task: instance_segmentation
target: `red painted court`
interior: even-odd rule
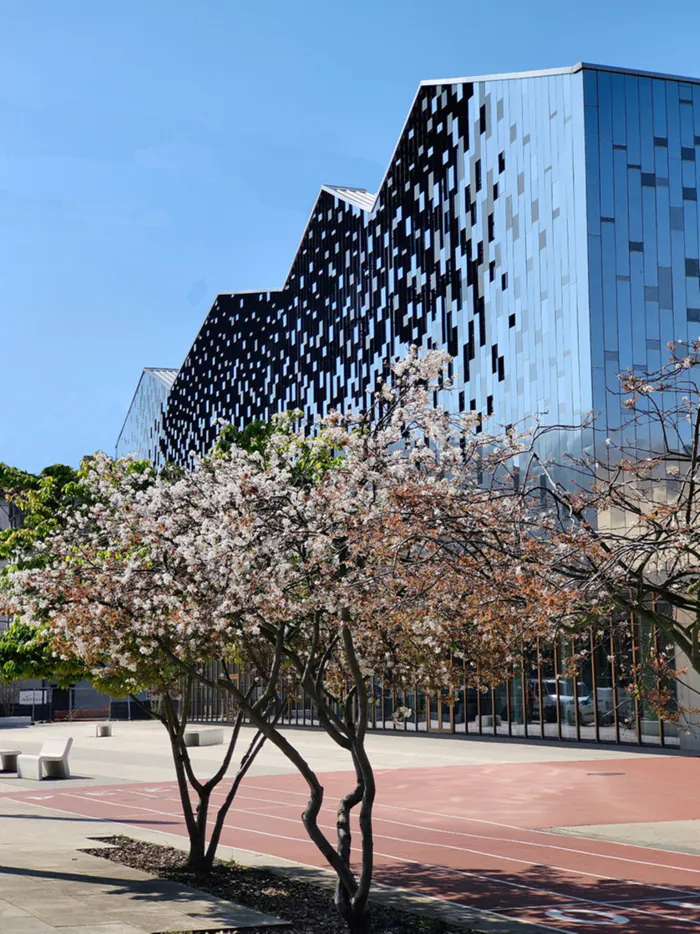
[[[604,931],[649,934],[700,931],[700,856],[549,833],[547,828],[574,825],[700,819],[699,760],[672,756],[600,761],[386,770],[377,773],[378,795],[375,816],[377,881],[413,889],[473,908],[489,909],[508,917],[542,923],[554,931],[587,934]],[[279,856],[316,866],[324,864],[307,838],[299,818],[306,799],[302,780],[296,775],[269,775],[247,779],[230,814],[221,842],[234,847]],[[184,835],[175,783],[82,787],[45,783],[35,791],[7,792],[10,797],[61,810]],[[352,774],[336,772],[323,775],[327,803],[321,817],[321,825],[334,840],[335,802],[352,784]]]

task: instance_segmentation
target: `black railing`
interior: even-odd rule
[[[466,679],[459,690],[438,692],[401,688],[374,678],[370,686],[372,701],[369,727],[373,730],[483,736],[644,745],[679,746],[677,725],[658,716],[638,688],[639,660],[651,639],[658,648],[658,634],[634,623],[622,628],[613,621],[594,630],[560,639],[555,645],[537,644],[513,664],[513,677],[482,691],[468,685]],[[199,685],[194,689],[190,707],[190,718],[197,721],[231,722],[236,707],[229,692]],[[319,726],[310,696],[284,683],[279,693],[282,710],[279,723],[291,726]],[[242,689],[249,690],[251,677],[240,671],[234,675]],[[641,674],[649,682],[659,677],[651,671]],[[210,674],[215,674],[216,664],[211,665]]]

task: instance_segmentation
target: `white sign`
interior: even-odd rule
[[[42,689],[28,690],[24,689],[19,691],[19,704],[29,706],[33,704],[42,704],[46,703],[46,691]]]

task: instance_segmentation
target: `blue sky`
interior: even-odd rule
[[[101,448],[111,453],[142,366],[179,366],[217,292],[281,286],[321,183],[377,188],[420,79],[572,65],[579,60],[700,76],[700,4],[695,0],[675,0],[666,13],[652,0],[497,0],[345,0],[99,0],[2,0],[0,26],[0,459],[33,471],[53,462],[77,463],[82,455]]]

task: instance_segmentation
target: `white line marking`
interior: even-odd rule
[[[515,844],[589,856],[599,859],[604,859],[695,874],[700,874],[700,868],[683,867],[634,858],[587,851],[552,843],[540,843],[531,841],[500,837],[494,837],[461,831],[457,831],[383,818],[375,814],[374,822],[389,823],[431,833],[438,833],[455,836],[494,841],[510,844]],[[235,800],[255,800],[284,807],[297,806],[274,801],[268,798],[257,798],[239,793]],[[539,831],[507,825],[495,824],[522,832],[544,835],[548,837],[555,836],[544,831]],[[413,813],[432,813],[377,803],[374,808],[387,808],[411,811]],[[496,823],[479,819],[461,818],[465,820],[473,820],[478,823]],[[223,792],[214,792],[212,797],[226,794]],[[245,809],[249,814],[254,812]],[[605,843],[609,841],[595,841]]]
[[[567,895],[546,889],[495,878],[470,871],[456,869],[442,865],[428,863],[377,851],[375,851],[378,856],[395,861],[430,868],[457,875],[480,879],[489,883],[547,895],[560,899],[603,907],[615,907],[604,901],[588,899],[578,896]],[[311,840],[297,837],[290,837],[247,828],[236,828],[240,831],[289,841],[314,846]],[[629,907],[625,910],[639,914],[685,923],[696,923],[683,918]],[[110,805],[129,809],[149,812],[173,818],[177,816],[172,813],[134,805],[121,804],[111,800]],[[61,793],[65,796],[85,801],[85,796],[69,793]],[[516,860],[505,857],[494,857],[520,863],[527,862],[531,865],[537,864],[522,860]],[[620,882],[621,880],[612,877],[599,876],[595,877]],[[277,818],[275,819],[298,823],[290,818]],[[561,934],[571,934],[561,929],[553,929]],[[626,882],[633,885],[645,885],[644,883]],[[407,842],[415,842],[422,846],[422,841],[403,841]],[[651,885],[650,888],[668,888]],[[207,821],[207,824],[213,825],[215,821]],[[580,873],[574,870],[577,874],[592,875],[588,873]],[[489,856],[493,854],[483,853],[483,855]],[[547,867],[565,871],[556,867]],[[469,851],[476,854],[480,851]],[[259,815],[265,817],[270,815]],[[115,821],[121,823],[124,821]]]
[[[540,865],[539,861],[528,859],[522,859],[481,850],[459,846],[398,837],[382,834],[381,839],[417,845],[449,850],[526,865]],[[549,865],[549,868],[562,873],[572,872],[579,875],[598,880],[602,879],[652,889],[683,894],[688,894],[683,889],[673,886],[667,886],[630,880],[624,880],[599,873],[591,873],[580,869]],[[258,811],[246,810],[246,814],[253,817],[258,816],[265,819],[281,821],[299,826],[298,819],[266,814]],[[229,823],[229,828],[245,832],[249,832],[273,837],[277,835]],[[324,830],[335,831],[335,825],[319,823],[319,827]],[[172,817],[177,815],[170,812],[154,811]],[[279,835],[282,839],[299,840],[299,838]],[[154,810],[133,805],[138,810]],[[234,819],[237,811],[231,811],[231,815]],[[488,838],[497,842],[499,838]],[[125,808],[131,805],[118,805]]]
[[[629,923],[629,919],[624,915],[616,913],[591,909],[583,909],[571,908],[563,911],[558,909],[551,909],[544,912],[547,916],[559,921],[577,924],[587,924],[597,926],[610,926],[615,924],[624,925]]]
[[[377,802],[375,806],[380,807],[436,817],[444,818],[449,821],[457,820],[477,823],[536,834],[548,836],[562,836],[551,831],[524,827],[486,819],[431,811],[381,803]],[[308,799],[308,795],[302,792],[289,791],[285,789],[276,789],[259,786],[244,785],[255,790],[277,793],[281,791]],[[596,843],[604,842],[623,847],[636,846],[633,844],[623,843],[616,841],[601,841],[595,838],[584,838]],[[643,849],[656,850],[660,852],[673,852],[654,847],[643,847]]]

